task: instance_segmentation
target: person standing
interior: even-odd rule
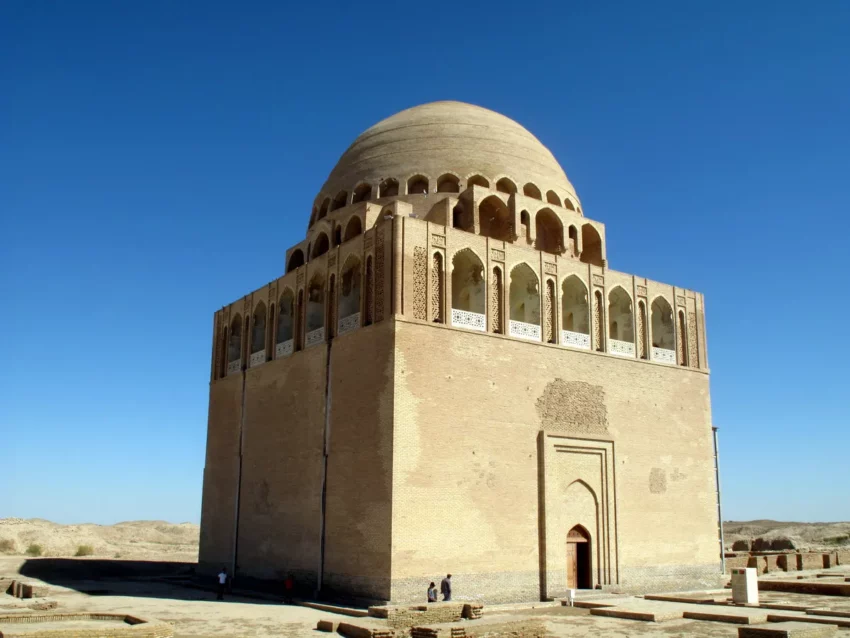
[[[432,602],[438,602],[438,595],[435,583],[431,582],[427,591],[427,602],[431,603]]]
[[[443,596],[443,601],[450,601],[452,593],[451,582],[451,574],[447,574],[446,578],[441,581],[441,592]]]
[[[218,589],[217,600],[223,600],[223,596],[224,594],[228,576],[226,568],[222,566],[222,570],[218,573]]]
[[[293,600],[294,581],[291,575],[287,575],[286,579],[284,581],[284,602],[287,604],[292,604]]]

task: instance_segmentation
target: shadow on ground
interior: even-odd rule
[[[96,596],[119,596],[142,597],[182,600],[207,600],[215,598],[216,584],[214,578],[199,578],[196,573],[196,563],[130,560],[56,558],[27,559],[19,569],[20,575],[40,580],[47,584],[68,588],[86,594]],[[226,596],[225,600],[259,603],[277,603],[269,596],[255,595],[238,591]]]

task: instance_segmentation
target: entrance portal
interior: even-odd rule
[[[592,589],[591,554],[591,545],[589,533],[581,526],[577,525],[570,530],[567,535],[567,548],[566,557],[567,589]]]

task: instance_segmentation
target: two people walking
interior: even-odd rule
[[[451,574],[449,574],[441,581],[440,588],[440,592],[443,596],[443,601],[446,602],[451,600],[452,591],[451,578]],[[436,586],[434,582],[431,582],[427,592],[427,602],[438,602],[438,596]]]

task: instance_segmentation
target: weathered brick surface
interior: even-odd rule
[[[13,638],[20,635],[29,638],[171,638],[174,634],[172,626],[168,623],[121,614],[77,612],[56,612],[50,613],[0,615],[0,637]],[[99,627],[95,625],[82,627],[76,626],[62,627],[62,621],[109,621],[110,624]],[[46,624],[43,630],[36,625]]]

